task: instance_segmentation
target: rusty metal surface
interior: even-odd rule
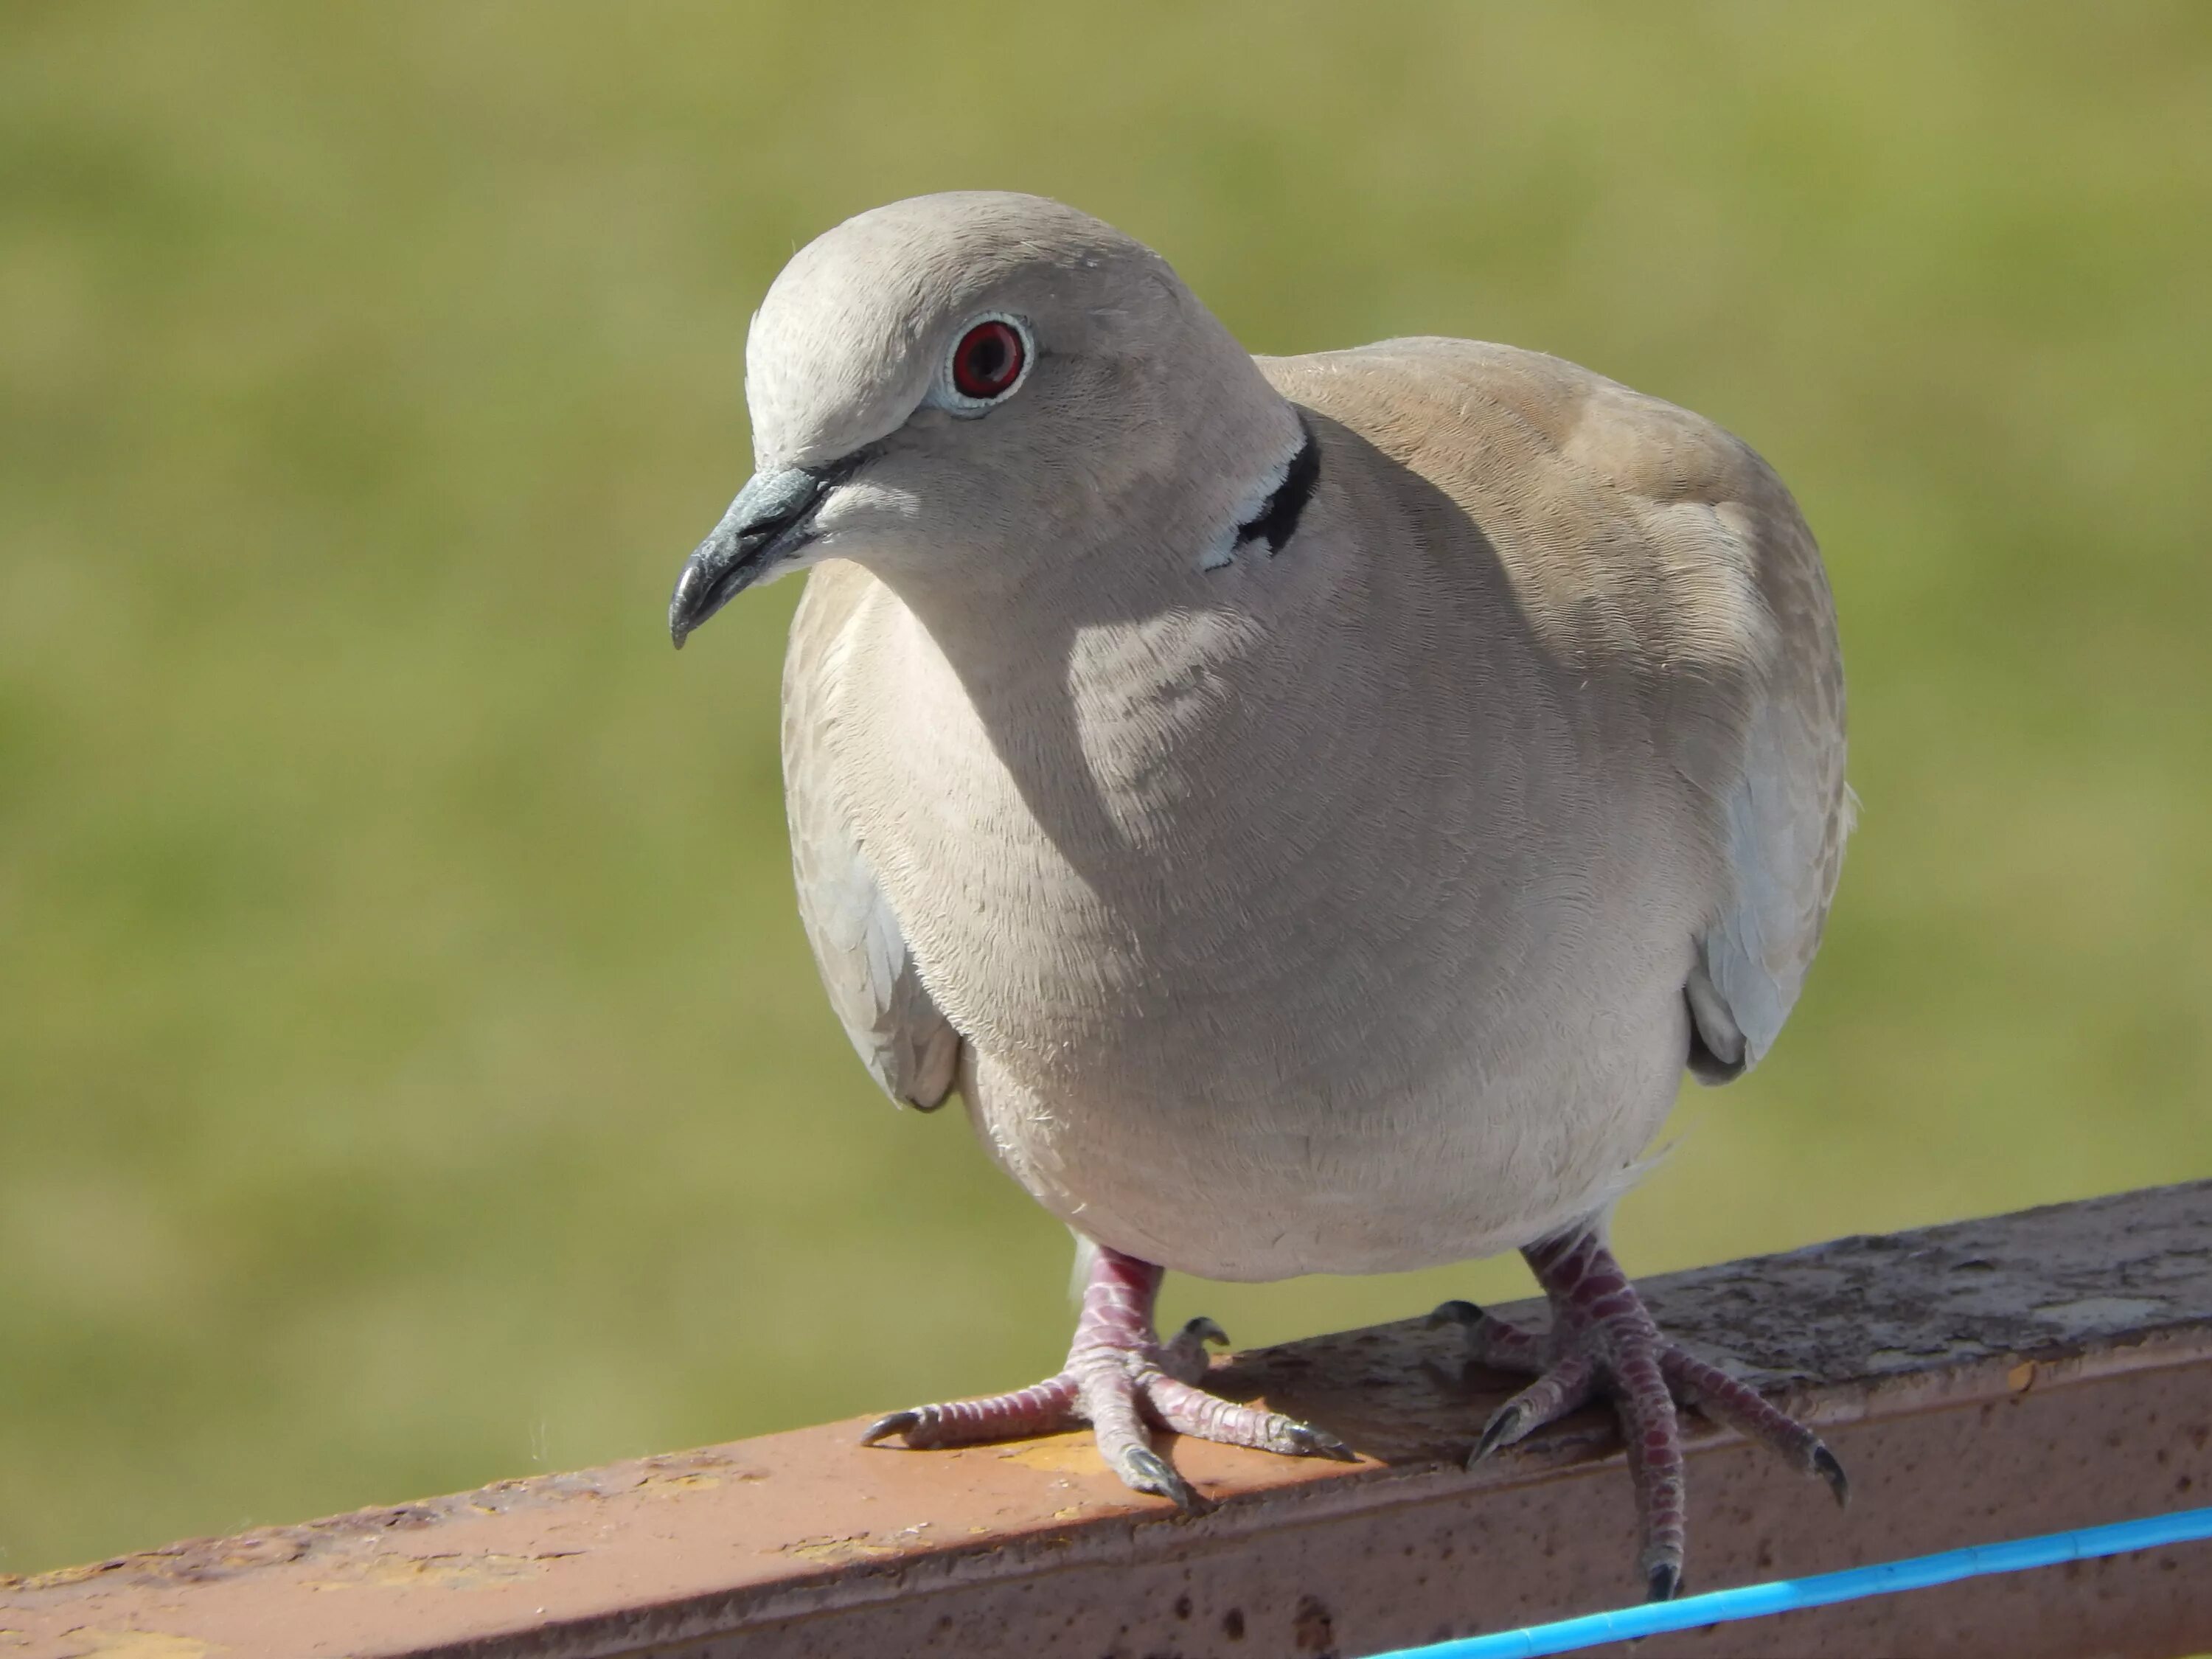
[[[1258,1352],[1226,1364],[1218,1380],[1324,1425],[1369,1455],[1354,1468],[1179,1442],[1178,1463],[1218,1507],[1193,1519],[1127,1492],[1098,1467],[1085,1435],[946,1453],[859,1448],[847,1423],[151,1553],[28,1579],[0,1579],[0,1658],[106,1655],[131,1659],[218,1659],[223,1655],[755,1656],[1345,1656],[1589,1610],[1632,1596],[1632,1512],[1608,1423],[1587,1413],[1469,1476],[1456,1462],[1508,1380],[1462,1367],[1452,1335],[1402,1323]],[[1817,1419],[1852,1472],[1855,1503],[1840,1516],[1820,1488],[1691,1419],[1692,1587],[1746,1582],[2190,1506],[2212,1492],[2212,1183],[2197,1183],[1879,1239],[1858,1239],[1651,1280],[1645,1293],[1671,1331]],[[2212,1648],[2212,1547],[2189,1547],[1639,1644],[1643,1654],[2172,1655]]]

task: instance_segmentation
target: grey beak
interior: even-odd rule
[[[757,473],[748,482],[711,533],[693,551],[680,574],[668,610],[672,643],[680,650],[688,635],[724,605],[811,540],[807,520],[839,472],[791,469]]]

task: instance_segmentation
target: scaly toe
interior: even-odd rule
[[[1503,1446],[1512,1444],[1579,1407],[1595,1395],[1603,1378],[1597,1364],[1588,1352],[1569,1353],[1497,1409],[1486,1424],[1467,1465],[1471,1468]]]
[[[1152,1351],[1154,1360],[1168,1375],[1188,1384],[1197,1385],[1204,1379],[1212,1364],[1206,1343],[1227,1344],[1227,1336],[1217,1322],[1203,1316],[1190,1320],[1169,1341],[1156,1346]]]
[[[1546,1340],[1493,1316],[1473,1302],[1454,1299],[1437,1305],[1424,1322],[1431,1330],[1455,1325],[1465,1331],[1467,1357],[1490,1368],[1528,1374],[1540,1374],[1546,1370],[1550,1358]]]
[[[1126,1485],[1138,1492],[1168,1498],[1187,1513],[1196,1512],[1201,1505],[1195,1492],[1163,1457],[1147,1447],[1133,1447],[1123,1450],[1115,1461],[1116,1472]]]
[[[1014,1393],[925,1405],[887,1414],[873,1422],[861,1436],[862,1443],[872,1445],[891,1435],[902,1436],[907,1446],[916,1450],[1018,1438],[1062,1430],[1076,1419],[1077,1388],[1073,1379],[1063,1373]]]
[[[1531,1431],[1528,1415],[1516,1401],[1500,1407],[1487,1422],[1476,1444],[1467,1459],[1467,1468],[1472,1468],[1484,1461],[1500,1447],[1517,1442]]]
[[[1844,1470],[1834,1454],[1823,1444],[1816,1443],[1811,1457],[1813,1470],[1826,1481],[1839,1507],[1847,1507],[1850,1500],[1850,1484]]]
[[[1442,1303],[1429,1314],[1424,1322],[1425,1328],[1434,1330],[1452,1324],[1471,1328],[1479,1324],[1486,1316],[1485,1311],[1477,1304],[1467,1300],[1456,1299]]]
[[[860,1437],[861,1445],[872,1445],[894,1434],[903,1435],[920,1425],[923,1415],[918,1409],[907,1409],[886,1414],[871,1424]]]
[[[1360,1455],[1334,1434],[1310,1425],[1289,1420],[1285,1434],[1288,1449],[1298,1455],[1318,1456],[1340,1462],[1357,1462]]]

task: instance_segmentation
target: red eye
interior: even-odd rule
[[[1007,321],[994,319],[977,324],[962,337],[953,354],[951,369],[953,385],[962,396],[976,400],[990,400],[1005,393],[1020,376],[1024,364],[1025,349],[1022,334]]]

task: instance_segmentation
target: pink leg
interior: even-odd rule
[[[1841,1504],[1849,1492],[1841,1465],[1814,1434],[1768,1404],[1753,1390],[1665,1340],[1615,1259],[1591,1231],[1539,1243],[1522,1252],[1553,1306],[1553,1327],[1547,1338],[1534,1337],[1464,1303],[1447,1303],[1431,1316],[1431,1323],[1460,1323],[1467,1328],[1472,1356],[1487,1365],[1534,1373],[1537,1380],[1492,1415],[1469,1461],[1471,1464],[1572,1411],[1601,1392],[1611,1396],[1620,1422],[1643,1536],[1639,1561],[1652,1600],[1670,1599],[1681,1589],[1686,1516],[1683,1457],[1675,1408],[1676,1397],[1826,1480]]]
[[[1091,1267],[1073,1344],[1060,1373],[1017,1393],[903,1410],[878,1419],[863,1435],[864,1444],[899,1434],[910,1447],[925,1448],[1022,1437],[1091,1422],[1103,1458],[1132,1489],[1170,1498],[1188,1510],[1198,1501],[1188,1486],[1149,1443],[1147,1420],[1193,1437],[1287,1454],[1351,1459],[1354,1456],[1335,1437],[1275,1413],[1220,1399],[1199,1387],[1207,1368],[1206,1342],[1226,1342],[1225,1334],[1211,1320],[1193,1320],[1167,1344],[1157,1341],[1152,1310],[1164,1273],[1159,1267],[1100,1247]]]

